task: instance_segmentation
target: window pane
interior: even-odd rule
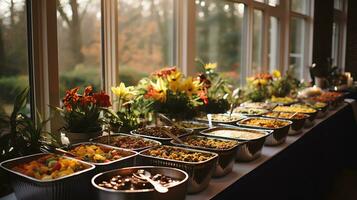
[[[22,90],[29,86],[28,63],[27,30],[26,7],[25,0],[19,0],[15,1],[0,1],[0,78],[0,112],[5,112],[8,114],[12,112],[15,96]],[[29,104],[26,109],[25,113],[30,113]]]
[[[305,23],[304,19],[297,18],[293,17],[291,20],[290,35],[290,65],[294,67],[295,71],[295,75],[298,77],[303,78],[304,66],[304,50],[305,44],[304,46],[305,38]]]
[[[277,6],[279,4],[279,0],[269,0],[268,3],[270,6]]]
[[[262,55],[263,47],[262,49],[263,43],[263,11],[259,10],[254,10],[253,17],[253,49],[252,66],[251,73],[255,74],[261,71],[262,63]]]
[[[101,5],[100,0],[59,0],[57,7],[58,48],[59,58],[60,93],[60,97],[64,96],[65,91],[74,87],[84,87],[88,85],[92,85],[96,91],[101,89],[101,66],[100,68],[101,56]]]
[[[269,54],[268,58],[269,62],[269,68],[270,72],[271,72],[276,69],[279,69],[279,61],[278,57],[279,55],[279,22],[278,18],[272,16],[270,17],[269,40],[268,39],[269,47]]]
[[[307,0],[291,0],[291,9],[292,11],[304,14],[308,14],[308,4]]]
[[[264,0],[253,0],[255,1],[263,3],[266,1]]]
[[[132,85],[137,83],[139,79],[150,74],[155,71],[165,66],[172,65],[176,65],[175,56],[175,36],[174,32],[175,28],[175,14],[174,10],[175,0],[143,0],[139,1],[129,0],[119,0],[119,76],[120,80],[127,84]]]
[[[332,43],[332,54],[333,64],[335,67],[338,63],[339,55],[339,26],[338,24],[334,22],[333,24],[333,28]]]
[[[197,58],[201,59],[205,62],[218,62],[218,70],[235,83],[238,85],[240,78],[242,47],[243,20],[245,5],[240,3],[234,3],[226,1],[206,0],[205,2],[205,6],[198,4],[196,14],[196,54]],[[202,71],[200,68],[196,70]]]
[[[343,0],[334,0],[334,8],[338,10],[343,10]]]

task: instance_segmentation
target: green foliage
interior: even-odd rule
[[[3,102],[4,103],[12,103],[19,92],[24,90],[29,84],[28,76],[22,75],[20,76],[0,77],[0,98]]]

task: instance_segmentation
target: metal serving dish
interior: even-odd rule
[[[300,119],[296,119],[286,118],[276,117],[264,115],[263,117],[265,117],[275,119],[279,119],[292,121],[291,128],[288,135],[296,135],[302,132],[303,127],[304,129],[305,122],[310,116],[308,114],[300,113],[298,113],[304,115],[305,117]],[[283,112],[271,112],[274,113],[285,113]],[[294,113],[289,113],[292,114]]]
[[[234,163],[237,150],[240,145],[243,145],[243,142],[241,142],[237,141],[237,144],[232,147],[228,149],[219,149],[203,147],[190,145],[188,144],[180,144],[173,140],[172,139],[171,143],[176,146],[179,146],[189,148],[202,150],[217,153],[218,155],[218,160],[217,164],[213,177],[221,177],[226,175],[232,171]],[[207,138],[220,140],[225,141],[233,141],[231,140],[214,137],[202,136],[194,135],[196,136],[189,136],[182,138],[181,138],[184,142],[187,137]]]
[[[205,136],[236,140],[243,143],[242,144],[238,146],[236,154],[236,160],[239,161],[246,162],[254,160],[258,158],[261,154],[261,152],[267,137],[271,135],[272,131],[259,129],[250,129],[231,126],[229,127],[216,127],[205,130],[200,133]],[[240,131],[265,134],[261,137],[256,139],[247,139],[225,135],[219,135],[213,134],[216,130]]]
[[[233,111],[233,113],[237,113],[247,116],[251,117],[256,116],[260,116],[265,114],[271,111],[268,111],[270,110],[260,108],[256,108],[240,107],[236,107]],[[254,110],[258,113],[249,113],[249,110]]]
[[[139,153],[140,159],[138,159],[140,165],[148,165],[159,166],[172,167],[177,168],[183,170],[188,173],[189,177],[188,182],[188,188],[187,193],[196,193],[201,191],[208,187],[209,183],[214,172],[216,167],[218,158],[218,154],[210,152],[195,149],[191,149],[180,147],[169,147],[174,148],[186,151],[201,152],[199,153],[211,154],[212,156],[211,158],[205,161],[199,162],[190,162],[180,161],[151,156],[144,154],[151,149],[147,149]]]
[[[136,199],[141,200],[167,200],[165,199],[174,200],[184,200],[187,192],[188,174],[180,169],[171,168],[167,167],[147,166],[141,166],[137,167],[131,167],[119,169],[114,170],[103,173],[98,174],[92,178],[92,184],[95,189],[95,198],[99,200],[132,200]],[[119,175],[126,175],[131,174],[139,169],[143,169],[152,173],[159,173],[176,179],[181,180],[176,186],[168,187],[169,191],[166,193],[158,193],[155,189],[132,190],[112,190],[104,188],[98,186],[98,184],[105,180],[107,180],[114,176]]]
[[[194,133],[198,133],[203,130],[208,128],[208,126],[209,128],[208,123],[206,123],[195,121],[183,121],[179,122],[175,122],[178,124],[184,127],[186,126],[180,123],[184,123],[193,124],[204,126],[205,127],[196,127],[198,128],[190,127],[185,128],[189,130],[192,129]]]
[[[109,135],[97,137],[90,140],[92,142],[109,145],[110,146],[112,146],[120,148],[127,149],[138,152],[153,147],[162,145],[161,144],[161,142],[155,140],[142,137],[130,135],[131,134],[117,133],[115,134],[111,134],[110,136]],[[150,142],[154,145],[145,147],[131,149],[122,147],[115,146],[113,143],[107,144],[108,139],[109,136],[112,141],[113,140],[115,140],[117,138],[122,138],[129,137],[133,139],[140,139],[145,141]]]
[[[134,130],[133,129],[130,133],[131,135],[138,136],[154,140],[161,142],[161,144],[166,145],[166,144],[170,144],[170,142],[172,138],[171,138],[168,136],[164,138],[165,137],[158,137],[147,135],[137,133],[138,129]],[[193,133],[193,130],[191,129],[185,129],[185,132],[187,132],[178,136],[179,138],[182,137],[189,135]],[[161,126],[164,127],[171,127],[169,126]],[[149,126],[148,128],[150,128]]]
[[[228,121],[221,120],[223,121],[213,119],[213,115],[215,115],[228,116],[229,118],[229,114],[225,113],[222,113],[218,114],[211,114],[212,116],[212,124],[229,124],[233,125],[237,123],[239,121],[246,118],[247,117],[241,114],[235,113],[232,114],[232,116],[236,116],[237,118],[238,119],[226,120]],[[201,117],[199,118],[195,118],[195,120],[207,123],[208,125],[209,121],[207,117]]]
[[[277,105],[276,103],[258,102],[245,102],[240,105],[240,106],[250,108],[257,108],[270,110],[274,109]]]
[[[37,159],[43,156],[52,155],[47,153],[39,153],[41,154],[36,154],[17,158],[5,161],[0,164],[1,168],[3,168],[9,174],[11,182],[12,188],[14,189],[15,195],[18,200],[31,200],[35,199],[56,200],[64,200],[81,199],[85,198],[90,199],[90,192],[91,187],[90,182],[93,170],[95,166],[91,164],[68,157],[62,156],[66,158],[75,160],[88,166],[88,168],[84,170],[80,171],[64,177],[52,180],[39,180],[35,178],[28,176],[16,171],[12,170],[12,168],[20,164],[27,163]],[[85,192],[77,192],[79,191],[87,191]]]
[[[96,169],[95,170],[96,174],[101,172],[115,169],[125,167],[130,167],[135,165],[135,159],[138,154],[137,152],[121,148],[111,146],[97,143],[87,142],[82,142],[84,143],[79,143],[72,145],[67,149],[65,150],[69,150],[73,149],[78,146],[83,145],[95,145],[113,149],[120,151],[122,154],[126,155],[125,157],[112,161],[105,163],[101,163],[85,162],[95,165]]]
[[[252,118],[248,118],[237,123],[238,125],[243,127],[260,129],[267,130],[273,130],[273,133],[269,136],[267,138],[265,142],[265,145],[270,146],[276,146],[281,144],[284,143],[288,135],[290,127],[293,122],[288,120],[276,119],[275,120],[279,121],[283,121],[288,123],[288,125],[278,128],[267,128],[259,126],[250,125],[244,124],[242,123],[248,120],[255,119],[266,119],[273,120],[272,118],[256,117],[250,117]]]

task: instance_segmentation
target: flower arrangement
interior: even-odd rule
[[[61,108],[57,108],[66,123],[64,129],[69,132],[76,133],[91,133],[101,131],[101,126],[104,122],[101,116],[102,112],[106,112],[111,105],[110,98],[106,93],[102,91],[97,93],[93,92],[92,86],[89,86],[84,89],[84,94],[79,94],[78,92],[80,88],[78,87],[72,89],[67,91],[65,96],[62,101],[63,101],[63,105]]]
[[[299,84],[299,82],[295,77],[294,79],[293,71],[294,73],[293,68],[289,68],[287,71],[285,76],[281,76],[281,75],[280,71],[276,70],[272,73],[273,79],[271,86],[271,95],[277,97],[283,97],[291,95],[291,94],[294,90],[298,88]]]
[[[112,92],[116,97],[117,108],[117,112],[106,115],[109,119],[109,123],[111,127],[111,131],[115,132],[119,132],[119,129],[124,132],[129,132],[137,128],[141,125],[140,116],[143,110],[135,109],[137,104],[136,100],[137,98],[137,93],[136,89],[132,86],[126,87],[124,83],[120,83],[118,87],[111,87]]]
[[[153,74],[148,78],[145,78],[140,81],[138,88],[139,93],[150,108],[153,112],[166,114],[174,118],[190,118],[194,116],[196,107],[205,103],[207,99],[206,93],[203,89],[203,84],[198,80],[191,77],[184,77],[182,73],[175,67],[168,68],[164,68]]]
[[[200,106],[200,111],[207,113],[220,113],[225,112],[229,109],[230,105],[228,98],[232,93],[232,85],[225,80],[227,79],[222,78],[219,72],[216,71],[217,67],[217,63],[210,63],[204,64],[201,60],[195,59],[203,69],[203,73],[200,73],[197,78],[200,82],[202,84],[204,93],[207,94],[206,103],[205,105]]]
[[[269,88],[270,85],[273,80],[273,76],[271,74],[265,73],[261,73],[263,74],[258,74],[254,76],[250,77],[247,78],[247,83],[245,91],[246,99],[255,102],[260,102],[265,100],[270,97]]]

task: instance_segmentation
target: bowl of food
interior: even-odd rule
[[[241,142],[242,144],[238,146],[236,154],[236,160],[245,162],[254,160],[258,158],[261,154],[261,152],[267,137],[272,133],[272,131],[259,129],[251,129],[243,128],[235,127],[237,128],[221,127],[215,127],[202,131],[201,130],[201,134],[205,136],[212,137],[234,140]]]
[[[327,103],[321,102],[307,101],[308,100],[304,101],[304,104],[311,107],[312,108],[318,110],[318,112],[316,118],[320,119],[321,118],[325,117],[327,115],[329,108],[329,104]]]
[[[257,108],[262,109],[271,110],[277,106],[277,104],[276,103],[262,102],[245,102],[240,105],[242,107],[253,108]]]
[[[143,150],[149,148],[156,146],[160,146],[162,144],[158,141],[137,136],[130,135],[124,134],[111,134],[113,135],[102,136],[92,139],[91,138],[91,142],[110,145],[110,146],[114,146],[120,148],[127,149],[138,152]]]
[[[314,97],[308,99],[312,101],[319,102],[327,103],[332,106],[329,108],[333,109],[337,108],[339,104],[343,102],[343,93],[337,92],[323,92],[321,95]]]
[[[209,114],[211,115],[211,119],[213,124],[235,124],[239,121],[245,118],[245,116],[241,114],[236,113],[232,113],[231,115],[226,113],[223,113],[219,114]],[[208,117],[206,114],[205,116],[197,117],[196,120],[199,121],[204,121],[202,122],[208,123],[209,122]]]
[[[290,127],[292,123],[292,121],[279,119],[266,118],[262,117],[252,117],[241,121],[237,123],[239,126],[249,128],[255,128],[269,130],[273,130],[273,133],[269,136],[267,138],[265,142],[265,145],[271,146],[275,146],[284,143],[288,135]]]
[[[289,120],[293,122],[292,126],[291,124],[291,129],[289,133],[289,135],[296,135],[302,132],[306,119],[308,119],[310,116],[306,114],[300,113],[282,112],[271,112],[264,115],[262,116],[264,117],[281,119],[285,120]]]
[[[233,110],[233,113],[237,113],[247,116],[260,116],[265,114],[269,112],[270,111],[265,109],[259,108],[254,108],[242,107],[238,107]]]
[[[195,193],[199,192],[203,190],[208,186],[217,164],[218,155],[216,153],[194,149],[190,149],[181,147],[175,147],[169,146],[163,145],[165,146],[156,147],[142,151],[139,155],[140,156],[140,160],[139,164],[143,165],[171,167],[177,168],[183,170],[188,173],[189,177],[188,182],[188,193]]]
[[[196,121],[179,121],[175,123],[180,126],[185,128],[186,129],[192,129],[193,131],[193,132],[197,133],[201,131],[202,130],[207,129],[209,127],[207,123],[204,123]]]
[[[275,103],[279,105],[290,105],[294,103],[297,103],[298,101],[299,100],[291,97],[277,97],[273,96],[272,98],[268,100],[268,102],[273,103]]]
[[[102,144],[89,142],[83,142],[85,143],[80,143],[72,145],[66,150],[70,153],[77,159],[90,163],[96,166],[95,170],[97,173],[114,169],[122,167],[127,167],[134,166],[135,162],[135,158],[138,153],[134,151],[129,150]]]
[[[305,126],[308,127],[312,125],[317,115],[317,110],[309,107],[310,108],[298,106],[279,106],[273,109],[275,110],[272,111],[279,112],[285,112],[298,113],[302,113],[310,115],[310,116],[307,121],[306,120]]]
[[[90,198],[90,192],[81,193],[77,191],[90,191],[90,182],[91,176],[95,167],[94,165],[72,158],[53,154],[41,153],[17,158],[5,161],[0,164],[1,168],[5,170],[10,175],[11,184],[17,199],[29,200],[36,199],[56,200],[71,199]]]
[[[124,200],[140,199],[151,200],[163,200],[167,199],[174,200],[184,200],[187,192],[188,175],[185,171],[178,169],[166,167],[148,166],[140,166],[136,167],[131,167],[118,169],[98,174],[92,178],[92,184],[95,189],[96,199],[101,200],[115,200],[119,199]],[[168,192],[164,193],[160,193],[155,190],[153,185],[146,180],[142,178],[140,174],[148,175],[149,178],[168,189]]]
[[[185,143],[181,144],[176,141],[172,140],[171,142],[173,145],[190,148],[195,149],[203,150],[213,152],[218,154],[218,160],[217,165],[215,171],[213,175],[215,177],[220,177],[225,175],[231,172],[233,168],[236,153],[239,146],[243,144],[243,142],[212,137],[194,135],[190,136],[187,136],[180,139]]]
[[[171,137],[167,135],[167,131],[174,135],[178,137],[186,136],[187,135],[192,134],[193,130],[191,129],[182,129],[172,126],[154,126],[152,127],[147,127],[136,129],[132,131],[131,132],[132,135],[140,136],[142,137],[159,141],[163,144],[170,144]]]

